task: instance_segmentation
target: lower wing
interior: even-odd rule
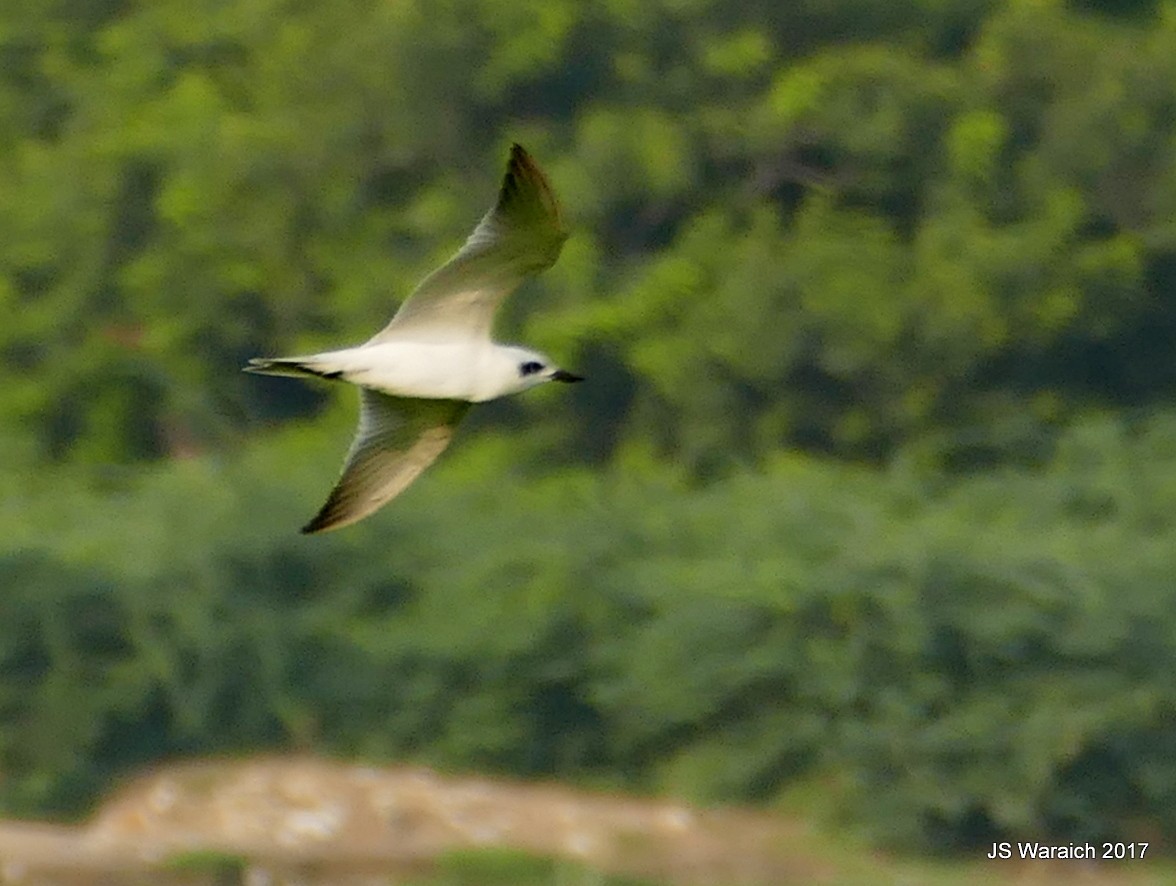
[[[325,503],[313,519],[302,528],[303,533],[316,533],[343,527],[366,517],[397,496],[447,447],[460,420],[471,405],[466,401],[396,398],[361,387],[361,410],[358,430],[348,454],[340,477]]]

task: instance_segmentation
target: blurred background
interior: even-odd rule
[[[0,12],[0,808],[9,817],[78,817],[127,774],[167,759],[298,751],[369,762],[401,761],[679,799],[790,810],[902,852],[976,855],[998,839],[1165,841],[1176,828],[1176,4],[1170,0],[427,0],[5,0]],[[498,337],[540,348],[590,381],[479,407],[439,463],[392,505],[358,526],[323,538],[297,534],[333,483],[356,417],[350,390],[241,374],[244,359],[364,341],[420,278],[454,251],[493,199],[511,140],[524,144],[551,176],[573,233],[558,264],[511,300]]]

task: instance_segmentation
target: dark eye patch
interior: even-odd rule
[[[520,365],[520,372],[522,376],[526,376],[531,375],[540,371],[543,369],[543,364],[537,361],[528,361]]]

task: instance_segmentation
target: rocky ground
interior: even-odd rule
[[[606,873],[669,883],[726,886],[869,882],[870,875],[821,858],[805,825],[772,814],[732,810],[700,810],[680,803],[580,792],[560,786],[522,784],[484,778],[444,776],[425,768],[372,768],[319,760],[282,758],[254,761],[188,763],[166,767],[133,781],[109,800],[88,824],[76,827],[0,822],[0,882],[47,886],[137,886],[141,884],[277,886],[428,883],[442,860],[469,856],[498,859],[495,883],[509,883],[511,859],[555,859],[548,882],[601,884]],[[1146,883],[1125,869],[1008,866],[977,869],[972,877],[952,882],[1054,883]],[[936,883],[934,872],[918,878],[907,871],[901,883]],[[446,882],[477,883],[475,874]],[[877,882],[899,882],[887,875]]]

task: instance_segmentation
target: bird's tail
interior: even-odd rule
[[[326,366],[313,357],[292,357],[288,358],[251,358],[243,369],[247,372],[277,376],[302,377],[317,377],[331,379],[336,379],[343,375],[343,371],[333,366]]]

